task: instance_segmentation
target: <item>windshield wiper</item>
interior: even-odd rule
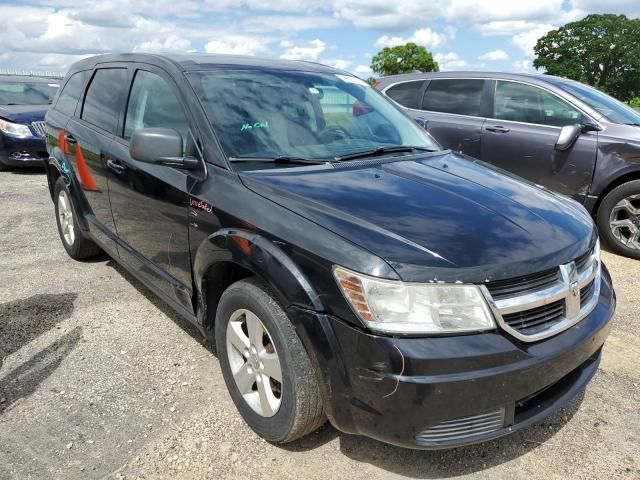
[[[640,126],[640,123],[625,123],[625,125],[636,126]]]
[[[326,161],[309,159],[293,156],[281,155],[274,157],[229,157],[229,161],[233,163],[240,162],[272,163],[291,164],[301,164],[318,165],[326,163]]]
[[[400,152],[409,152],[418,151],[433,152],[437,150],[422,147],[410,146],[392,146],[388,147],[380,146],[374,149],[333,157],[335,161],[342,161],[366,157],[377,156],[389,153]]]

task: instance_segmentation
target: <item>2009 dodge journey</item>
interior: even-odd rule
[[[165,56],[126,53],[85,59],[72,66],[46,119],[48,151],[47,174],[62,244],[71,257],[82,260],[104,250],[203,332],[215,344],[228,390],[243,419],[263,438],[278,443],[293,441],[329,420],[337,429],[412,448],[439,448],[477,442],[515,431],[556,411],[583,390],[596,371],[616,303],[610,277],[600,258],[599,241],[591,218],[580,204],[480,162],[441,148],[424,130],[364,82],[342,71],[312,63],[225,56]]]

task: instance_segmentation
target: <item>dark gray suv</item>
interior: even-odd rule
[[[579,201],[596,217],[601,236],[612,249],[621,254],[640,259],[640,113],[607,95],[581,83],[553,76],[478,72],[443,72],[426,74],[420,73],[382,78],[376,86],[382,93],[393,100],[422,125],[444,146],[493,164]]]

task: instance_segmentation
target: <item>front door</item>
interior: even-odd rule
[[[167,300],[174,302],[189,313],[193,313],[191,298],[192,282],[188,230],[188,192],[194,183],[193,174],[175,168],[139,162],[129,156],[129,140],[136,129],[156,127],[173,129],[182,135],[187,155],[195,153],[188,121],[171,81],[160,72],[149,66],[149,70],[139,70],[135,72],[125,116],[123,132],[116,136],[108,154],[107,163],[110,173],[109,178],[111,206],[120,243],[119,248],[121,258],[138,275],[142,277]]]
[[[496,84],[493,118],[487,119],[483,128],[481,147],[481,159],[560,193],[580,199],[589,190],[597,154],[597,132],[584,132],[569,150],[562,152],[554,149],[562,126],[580,124],[585,120],[581,112],[554,94],[539,87],[524,83],[498,80]]]

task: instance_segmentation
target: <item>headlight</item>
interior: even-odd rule
[[[29,138],[33,136],[31,131],[28,126],[21,124],[12,123],[7,121],[3,119],[0,119],[0,130],[4,133],[15,137],[24,138]]]
[[[334,275],[345,297],[354,311],[371,330],[387,333],[431,334],[456,333],[494,329],[495,322],[485,299],[479,287],[474,285],[452,284],[419,284],[380,279],[363,275],[335,266]]]

